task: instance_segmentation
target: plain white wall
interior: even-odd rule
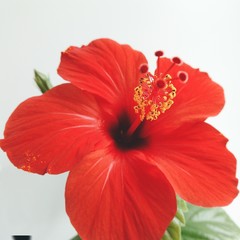
[[[240,139],[239,129],[240,117],[239,111],[240,99],[240,79],[239,75],[240,59],[240,0],[201,0],[197,1],[189,0],[150,0],[146,1],[136,0],[9,0],[0,0],[0,133],[2,137],[5,122],[10,114],[19,103],[31,96],[40,94],[33,81],[33,69],[35,68],[49,75],[54,85],[64,82],[56,73],[61,51],[65,50],[68,46],[86,44],[95,38],[104,37],[112,38],[122,43],[127,43],[146,54],[153,69],[155,65],[154,51],[161,49],[170,57],[177,55],[193,66],[208,72],[213,79],[224,87],[226,98],[226,106],[218,117],[208,120],[231,140],[227,147],[240,159],[239,143]],[[70,223],[64,209],[64,189],[66,174],[57,176],[39,176],[18,170],[10,164],[5,154],[0,150],[0,239],[8,240],[12,234],[33,234],[33,240],[67,240],[76,234]],[[240,225],[239,196],[230,206],[226,208],[234,220]]]

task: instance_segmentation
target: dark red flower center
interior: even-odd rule
[[[128,134],[128,129],[130,128],[131,124],[130,120],[127,114],[125,113],[121,115],[119,119],[118,124],[110,128],[109,132],[114,141],[116,145],[119,149],[124,150],[136,149],[142,147],[142,146],[147,144],[147,139],[140,136],[140,133],[144,123],[142,122],[135,130],[132,134]]]

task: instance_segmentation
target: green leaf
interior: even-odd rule
[[[199,240],[240,240],[240,229],[230,218],[225,211],[221,208],[204,208],[195,206],[187,204],[189,211],[185,214],[186,224],[182,229],[182,240],[192,240],[194,239]]]
[[[77,235],[70,240],[81,240],[81,238]]]
[[[50,81],[49,77],[42,73],[36,70],[34,70],[34,79],[36,83],[41,91],[43,93],[47,91],[52,88],[52,85]]]
[[[181,240],[181,227],[185,225],[185,221],[184,212],[187,211],[187,207],[186,202],[178,197],[177,200],[178,207],[177,210],[175,217],[173,219],[165,232],[164,237],[163,235],[162,240]]]
[[[163,236],[162,240],[181,240],[181,226],[175,216],[174,218],[170,224],[165,232],[164,236]]]

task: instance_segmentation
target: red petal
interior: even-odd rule
[[[143,161],[129,153],[125,158],[117,159],[104,152],[95,152],[85,158],[71,171],[67,182],[66,191],[66,206],[67,212],[73,225],[83,239],[94,240],[121,240],[126,239],[151,240],[160,239],[174,215],[176,210],[176,198],[171,186],[164,176],[158,168]]]
[[[165,174],[177,193],[186,200],[194,204],[208,207],[215,206],[220,206],[229,204],[236,196],[238,194],[236,174],[236,159],[225,147],[227,140],[222,134],[206,123],[199,123],[195,124],[188,124],[183,126],[169,135],[155,135],[150,144],[152,154],[159,167]]]
[[[9,158],[14,165],[25,170],[42,174],[46,172],[53,173],[59,173],[71,169],[74,164],[81,159],[81,155],[88,151],[92,145],[97,143],[97,139],[103,138],[98,130],[99,110],[94,98],[88,94],[84,93],[77,88],[69,84],[64,84],[50,90],[42,96],[31,98],[19,105],[7,122],[5,132],[5,139],[1,141],[1,146],[3,150],[7,152]]]
[[[195,69],[186,64],[179,65],[181,66],[176,65],[170,70],[170,74],[172,78],[176,78],[179,71],[183,71],[187,73],[189,78],[187,83],[183,84],[180,80],[173,80],[173,83],[177,89],[177,96],[173,99],[174,103],[171,108],[159,117],[159,121],[155,121],[150,124],[146,127],[145,135],[149,135],[153,131],[167,131],[175,129],[180,126],[185,122],[198,121],[203,121],[210,116],[216,115],[220,112],[224,105],[224,96],[223,89],[216,83],[211,80],[207,73],[201,72],[197,69]],[[172,63],[169,59],[163,58],[160,63],[162,73],[166,71]],[[159,124],[160,120],[162,122]]]
[[[103,98],[112,104],[119,103],[126,105],[133,102],[133,89],[137,86],[140,77],[139,66],[147,61],[143,55],[139,52],[134,50],[128,45],[121,45],[109,39],[99,39],[92,42],[87,46],[84,46],[80,48],[76,47],[71,47],[62,53],[61,61],[58,72],[62,77],[81,89],[85,90]]]

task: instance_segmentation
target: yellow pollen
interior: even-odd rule
[[[25,161],[29,163],[29,164],[34,162],[38,160],[39,156],[40,155],[35,155],[35,154],[28,150],[29,151],[27,151],[24,153]]]
[[[159,78],[158,76],[153,76],[146,73],[146,77],[140,79],[139,84],[134,90],[134,101],[138,104],[134,108],[136,114],[139,114],[140,120],[143,121],[144,119],[152,121],[157,120],[159,116],[171,107],[174,102],[173,100],[176,96],[176,90],[175,86],[171,82],[172,77],[168,74],[164,77]]]

